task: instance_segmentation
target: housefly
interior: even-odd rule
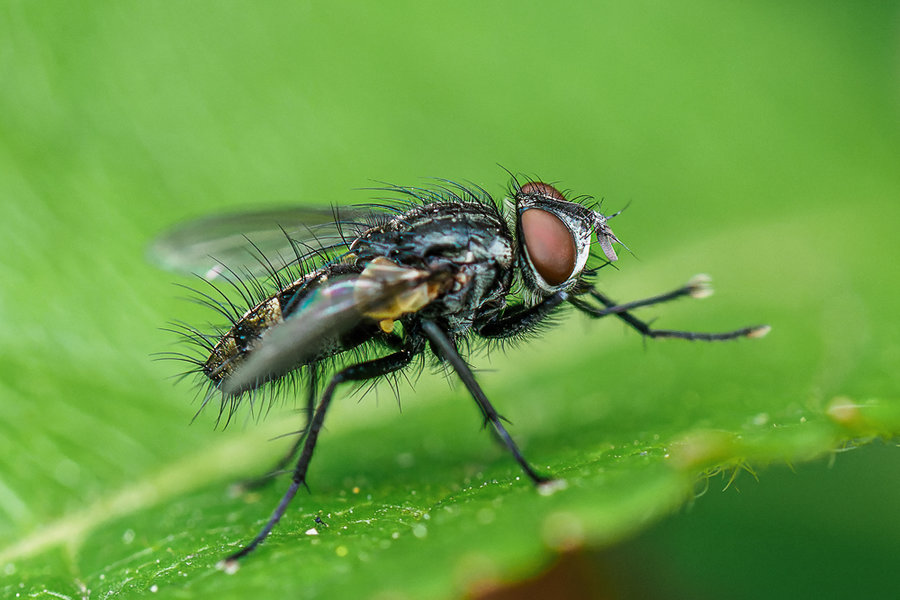
[[[769,326],[755,326],[722,333],[702,333],[654,328],[631,313],[635,309],[687,296],[702,297],[711,293],[708,277],[699,276],[672,292],[620,305],[594,287],[597,270],[617,260],[615,246],[621,244],[598,206],[583,198],[570,199],[553,185],[539,181],[520,182],[513,176],[506,199],[499,205],[484,188],[441,180],[429,187],[388,186],[380,189],[388,195],[385,202],[342,209],[300,209],[217,216],[180,225],[154,242],[151,253],[159,264],[172,270],[197,273],[209,288],[197,291],[201,300],[227,319],[226,326],[210,334],[180,323],[176,331],[200,349],[200,356],[179,354],[207,386],[202,406],[217,398],[220,418],[228,420],[245,398],[252,404],[261,391],[286,384],[305,385],[309,415],[306,426],[280,467],[294,463],[291,485],[258,535],[225,560],[228,566],[254,550],[270,533],[305,480],[313,453],[336,388],[345,382],[365,382],[400,372],[428,353],[457,374],[503,445],[535,485],[550,481],[525,459],[459,350],[479,341],[505,340],[529,335],[567,304],[594,319],[614,315],[646,337],[712,341],[765,335]]]

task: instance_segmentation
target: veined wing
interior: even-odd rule
[[[148,250],[150,260],[164,269],[187,275],[195,274],[214,281],[226,267],[255,277],[267,275],[270,271],[318,254],[342,254],[359,233],[390,211],[387,207],[373,206],[330,207],[297,207],[208,216],[177,225],[154,240]]]
[[[339,345],[339,337],[355,328],[363,319],[376,320],[384,331],[391,331],[394,321],[404,315],[418,311],[439,295],[444,286],[452,281],[447,273],[401,267],[383,257],[375,258],[359,275],[333,277],[300,301],[300,305],[284,320],[268,329],[261,337],[258,345],[245,356],[229,375],[222,379],[217,388],[226,395],[233,396],[255,388],[321,356],[324,352]]]

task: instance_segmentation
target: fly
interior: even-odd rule
[[[570,200],[553,185],[539,181],[519,182],[515,177],[501,206],[483,188],[443,181],[429,188],[392,186],[381,189],[391,196],[385,203],[332,210],[299,209],[213,217],[181,225],[158,239],[150,252],[158,262],[170,270],[200,273],[210,292],[199,292],[200,299],[228,319],[227,326],[211,334],[178,323],[178,333],[200,348],[200,357],[180,354],[173,358],[188,361],[208,387],[200,409],[214,399],[220,400],[219,417],[228,420],[245,398],[252,406],[259,392],[282,385],[305,386],[309,419],[293,447],[273,473],[294,461],[292,482],[266,524],[253,539],[224,561],[232,568],[268,536],[305,480],[316,443],[337,387],[346,382],[366,382],[403,371],[428,353],[457,374],[498,437],[531,481],[538,485],[551,481],[526,460],[458,349],[461,342],[506,340],[527,336],[568,304],[593,319],[614,315],[646,337],[713,341],[766,335],[770,327],[762,325],[715,334],[653,328],[630,311],[686,296],[703,297],[711,293],[708,277],[699,275],[675,291],[620,305],[594,287],[597,270],[617,260],[615,245],[621,245],[598,205]]]

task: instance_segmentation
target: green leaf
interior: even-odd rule
[[[529,577],[560,551],[614,546],[732,480],[770,465],[795,465],[900,433],[898,285],[898,137],[890,6],[825,7],[757,6],[589,5],[565,8],[473,3],[437,8],[428,4],[236,6],[140,2],[80,7],[49,2],[8,4],[0,13],[0,199],[0,323],[0,597],[167,597],[453,597]],[[269,539],[231,575],[215,567],[222,557],[248,541],[264,523],[288,485],[283,477],[260,491],[233,496],[229,485],[264,472],[291,443],[279,437],[300,427],[293,397],[215,432],[213,410],[199,414],[189,383],[170,385],[177,366],[150,358],[175,340],[160,328],[173,319],[200,325],[214,316],[176,298],[175,276],[157,271],[144,258],[149,241],[175,222],[209,213],[281,205],[365,202],[374,194],[352,190],[379,180],[417,184],[423,175],[473,180],[500,196],[507,176],[495,162],[604,198],[610,213],[633,202],[612,224],[632,251],[599,278],[603,290],[621,302],[668,291],[699,272],[715,275],[716,296],[640,311],[666,327],[716,331],[766,322],[774,328],[767,338],[719,344],[643,340],[620,323],[566,314],[542,338],[472,359],[481,383],[533,465],[563,482],[547,494],[535,489],[485,430],[466,390],[427,369],[395,395],[384,385],[365,395],[341,389],[316,451],[309,480]]]

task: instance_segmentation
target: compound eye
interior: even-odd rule
[[[563,194],[553,186],[547,183],[536,181],[534,182],[529,182],[521,186],[518,194],[527,195],[541,195],[556,199],[565,201]]]
[[[524,240],[524,245],[530,259],[538,274],[551,286],[557,286],[568,280],[576,267],[576,247],[574,238],[568,227],[553,213],[532,207],[521,214],[521,227]]]

